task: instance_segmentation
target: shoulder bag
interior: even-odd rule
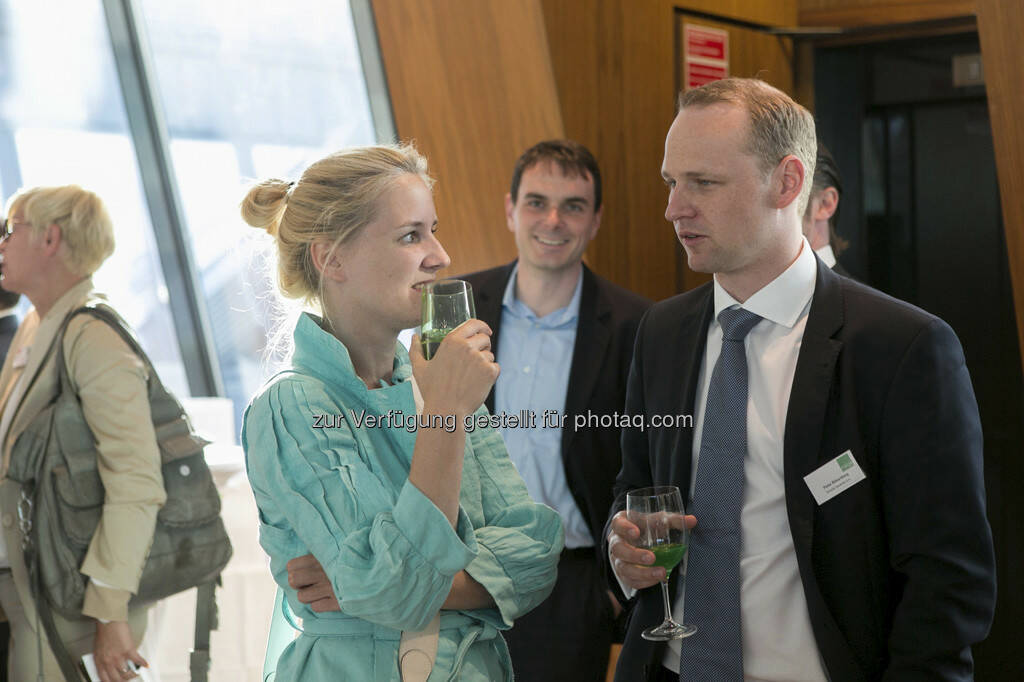
[[[92,302],[67,314],[46,355],[57,352],[59,387],[51,402],[35,417],[13,445],[7,476],[22,485],[18,513],[25,557],[37,608],[53,650],[67,680],[81,679],[55,630],[51,609],[70,619],[80,618],[88,577],[78,572],[102,514],[105,491],[98,472],[96,441],[84,417],[79,399],[70,384],[62,344],[69,321],[78,314],[91,315],[114,329],[148,369],[148,393],[154,429],[159,448],[166,502],[158,513],[152,545],[131,605],[147,604],[198,585],[195,647],[190,664],[193,682],[206,681],[209,664],[209,630],[217,628],[213,587],[231,556],[231,546],[220,513],[220,499],[202,451],[207,441],[194,434],[181,404],[164,388],[149,359],[117,313],[104,303]]]

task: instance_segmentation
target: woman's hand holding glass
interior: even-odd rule
[[[414,336],[410,351],[413,372],[424,401],[424,411],[429,414],[453,414],[460,419],[474,412],[482,405],[498,376],[499,368],[491,351],[491,328],[485,323],[476,319],[470,319],[460,325],[444,337],[431,360],[425,360],[419,337]]]

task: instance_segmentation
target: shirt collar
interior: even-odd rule
[[[515,296],[515,287],[518,271],[518,262],[517,262],[507,283],[502,300],[503,309],[517,317],[528,319],[536,322],[545,327],[557,327],[575,322],[578,317],[581,298],[583,274],[582,265],[573,294],[567,305],[542,317],[537,317],[529,307]]]
[[[834,252],[830,244],[824,246],[814,251],[820,259],[824,262],[827,267],[834,268],[837,262]]]
[[[714,281],[714,312],[716,321],[721,311],[732,306],[739,306],[777,324],[790,328],[796,323],[814,292],[817,273],[817,262],[807,240],[803,237],[801,249],[795,261],[782,273],[751,296],[742,305],[721,287],[716,277]]]
[[[338,338],[323,329],[321,318],[306,311],[299,316],[294,333],[294,350],[291,363],[294,367],[303,369],[316,376],[322,377],[334,383],[340,384],[366,391],[365,384],[356,374],[347,348]],[[392,386],[405,382],[411,375],[411,366],[406,349],[396,339],[392,379]]]
[[[42,320],[41,324],[46,323],[47,320],[57,320],[58,324],[62,321],[67,314],[80,305],[83,300],[87,298],[92,290],[94,285],[91,277],[86,277],[73,286],[58,298]],[[98,293],[96,297],[102,297]]]

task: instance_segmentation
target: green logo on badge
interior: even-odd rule
[[[848,453],[844,453],[837,458],[837,462],[840,467],[841,471],[845,471],[853,467],[854,463],[850,454]]]

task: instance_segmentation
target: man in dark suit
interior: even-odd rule
[[[616,482],[618,497],[607,530],[608,553],[618,581],[636,599],[615,679],[621,682],[648,680],[973,680],[971,645],[986,637],[995,606],[994,558],[983,487],[981,430],[973,390],[958,340],[948,325],[930,314],[832,272],[812,253],[800,227],[816,155],[812,116],[783,93],[755,79],[725,79],[685,93],[668,135],[662,173],[670,191],[666,212],[694,270],[714,273],[714,282],[652,306],[640,326],[627,395],[627,414],[693,414],[693,429],[625,429],[623,436],[623,468]],[[661,568],[652,568],[654,553],[636,547],[638,529],[622,513],[626,490],[654,484],[676,484],[688,498],[693,528],[685,569],[671,572],[674,619],[698,627],[693,636],[666,644],[642,640],[639,632],[662,621]]]
[[[837,234],[836,229],[839,213],[839,207],[842,196],[842,184],[837,165],[829,150],[819,140],[810,195],[803,218],[803,233],[815,253],[826,265],[845,277],[850,275],[836,259],[849,244]]]
[[[492,412],[514,414],[527,409],[537,416],[536,428],[503,428],[503,438],[533,498],[560,511],[567,534],[554,593],[541,606],[518,620],[506,636],[517,678],[534,682],[573,680],[579,682],[604,680],[619,602],[608,591],[602,561],[596,552],[613,498],[614,479],[621,465],[619,429],[599,421],[601,415],[622,415],[636,326],[650,302],[599,277],[582,263],[583,251],[599,230],[601,214],[601,175],[595,158],[585,147],[571,140],[552,140],[533,145],[517,161],[505,203],[508,228],[514,233],[519,259],[507,265],[463,277],[473,285],[477,316],[492,327],[492,349],[503,371],[486,403]]]

